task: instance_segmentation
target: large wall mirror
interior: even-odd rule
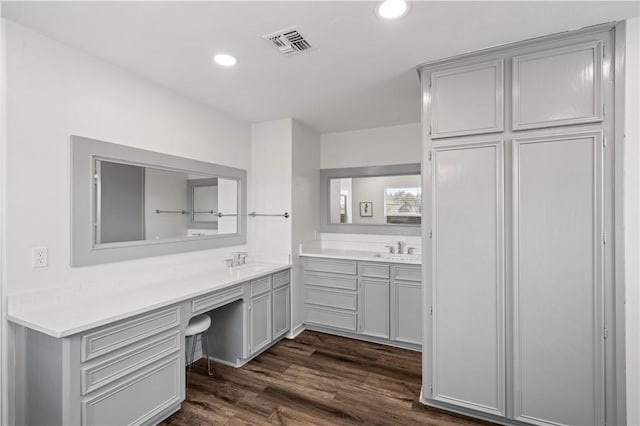
[[[420,235],[422,208],[421,171],[420,163],[410,164],[370,167],[327,169],[321,169],[321,204],[322,208],[321,227],[322,232]]]
[[[78,266],[188,251],[237,245],[246,243],[246,171],[239,169],[80,137],[72,136],[72,266]]]

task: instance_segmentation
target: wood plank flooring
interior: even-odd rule
[[[181,410],[161,424],[166,426],[223,425],[343,425],[363,424],[368,425],[485,425],[489,424],[424,406],[418,402],[421,384],[421,355],[416,352],[309,331],[305,331],[294,340],[283,340],[241,368],[237,369],[216,363],[212,364],[215,374],[207,376],[206,363],[203,359],[193,365],[186,397]]]

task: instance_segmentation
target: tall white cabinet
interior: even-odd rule
[[[617,382],[615,356],[620,344],[615,333],[615,295],[612,275],[613,107],[614,27],[603,26],[487,50],[421,66],[425,152],[423,174],[425,198],[424,219],[425,327],[423,403],[503,422],[543,425],[585,425],[622,424],[625,412],[616,405]]]

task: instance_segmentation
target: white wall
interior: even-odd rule
[[[627,21],[626,25],[625,100],[625,144],[624,151],[625,155],[624,174],[625,193],[624,200],[625,243],[626,317],[626,339],[627,425],[640,425],[640,262],[640,202],[640,131],[639,127],[640,113],[639,101],[640,95],[640,86],[639,82],[640,70],[639,54],[640,50],[640,23],[639,18],[634,18]]]
[[[321,134],[321,168],[334,168],[372,166],[396,164],[419,163],[422,157],[421,128],[420,122],[405,125],[377,128],[346,132]]]
[[[318,191],[320,184],[319,176],[320,162],[320,135],[299,122],[293,120],[293,189],[292,222],[293,270],[291,298],[292,302],[292,332],[296,329],[303,321],[301,309],[302,303],[302,268],[300,259],[298,255],[298,248],[301,243],[316,239],[318,234],[320,211],[320,203]]]
[[[145,149],[246,169],[250,168],[250,129],[249,124],[187,99],[117,67],[47,38],[14,23],[7,22],[7,155],[11,160],[7,167],[6,199],[7,241],[7,282],[10,293],[68,284],[93,283],[108,285],[113,282],[151,280],[171,276],[222,263],[231,251],[246,248],[241,247],[195,252],[78,268],[70,268],[70,135],[78,135]],[[49,247],[49,268],[31,269],[31,247],[44,246]]]
[[[251,170],[249,182],[253,190],[248,207],[249,212],[254,211],[261,214],[278,214],[286,212],[292,213],[292,118],[272,121],[252,124],[251,129],[251,141],[252,157]],[[262,260],[287,263],[291,263],[292,243],[291,221],[280,217],[248,217],[248,224],[249,241],[252,255]]]

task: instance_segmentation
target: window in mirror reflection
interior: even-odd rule
[[[237,233],[238,185],[237,180],[191,174],[173,170],[145,167],[104,160],[95,160],[96,179],[95,202],[96,210],[95,243],[100,244],[148,240],[159,240],[233,233]]]
[[[330,214],[330,223],[365,224],[421,224],[421,175],[415,175],[371,176],[348,178],[331,178],[329,182]],[[372,210],[372,216],[362,216],[358,214],[360,202],[371,202]]]

